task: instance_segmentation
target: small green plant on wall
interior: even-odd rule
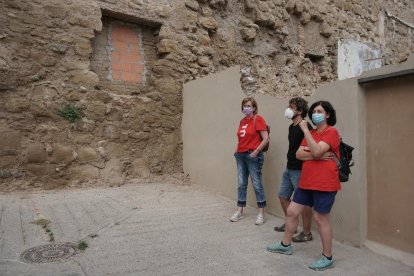
[[[81,110],[77,107],[71,104],[66,104],[58,110],[58,114],[62,117],[70,121],[71,122],[75,122],[80,120],[83,116],[83,114]]]

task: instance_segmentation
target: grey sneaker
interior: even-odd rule
[[[285,224],[280,225],[282,226],[278,226],[274,227],[274,230],[277,232],[284,232],[285,230]]]
[[[256,218],[255,225],[263,225],[264,223],[264,215],[259,213]]]
[[[301,233],[293,237],[292,240],[294,242],[305,242],[313,240],[312,233],[306,234],[302,231]]]
[[[244,218],[243,214],[241,212],[237,211],[231,216],[230,221],[232,222],[236,222],[242,219],[243,218]]]
[[[285,224],[280,225],[282,226],[278,226],[274,227],[274,231],[279,232],[284,232],[285,230]],[[294,232],[297,233],[297,230]]]
[[[286,247],[281,244],[281,242],[277,243],[271,244],[267,246],[267,251],[274,253],[278,253],[287,255],[291,255],[293,254],[293,250],[291,245],[289,245]]]

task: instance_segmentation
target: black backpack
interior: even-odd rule
[[[352,159],[352,152],[355,148],[345,143],[341,139],[339,147],[340,155],[340,159],[339,159],[335,156],[336,161],[338,166],[338,170],[339,178],[340,182],[347,182],[349,179],[349,174],[351,174],[350,166],[351,168],[354,164],[354,162]]]
[[[270,128],[266,123],[267,130],[269,137],[269,141],[266,146],[262,149],[262,152],[267,152],[269,148],[270,144]],[[256,114],[254,117],[254,126],[256,129],[255,119],[256,121]],[[260,134],[260,131],[259,133],[260,138],[262,141],[262,138]]]

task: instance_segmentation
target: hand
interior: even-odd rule
[[[305,129],[308,129],[308,122],[307,121],[303,119],[300,123],[299,121],[299,126],[303,129],[301,130]]]
[[[334,158],[334,153],[330,151],[325,152],[319,159],[322,160],[330,160]]]
[[[258,153],[255,149],[254,151],[250,153],[250,157],[255,158],[257,157]]]

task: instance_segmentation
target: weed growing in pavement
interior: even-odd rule
[[[53,242],[55,239],[54,240],[54,235],[52,231],[49,227],[49,225],[51,222],[49,220],[45,219],[42,218],[31,222],[33,224],[40,225],[45,231],[45,232],[49,237],[49,242]]]
[[[88,243],[85,241],[82,240],[78,242],[76,246],[78,250],[83,251],[88,247]]]

